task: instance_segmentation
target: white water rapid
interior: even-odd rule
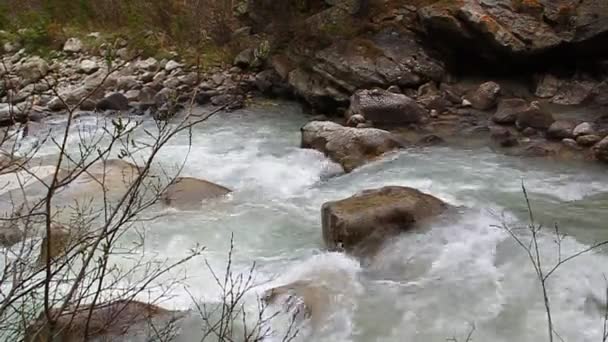
[[[309,328],[302,331],[299,341],[344,342],[444,341],[454,336],[462,342],[474,324],[474,341],[547,341],[546,320],[541,293],[533,268],[524,252],[505,231],[493,227],[501,222],[501,216],[515,225],[528,223],[521,186],[523,180],[528,189],[537,221],[551,228],[556,222],[567,236],[561,245],[563,255],[569,255],[608,237],[608,175],[605,166],[510,157],[494,152],[488,147],[429,147],[402,151],[360,168],[349,174],[340,174],[340,168],[318,152],[299,148],[300,128],[308,119],[295,104],[281,103],[277,105],[261,105],[237,112],[219,114],[194,130],[191,151],[182,175],[205,179],[235,190],[227,198],[203,204],[200,211],[166,210],[163,216],[146,226],[146,250],[151,256],[176,260],[185,255],[197,243],[207,247],[204,255],[179,270],[186,275],[187,290],[180,286],[163,305],[173,309],[188,309],[194,307],[190,295],[208,302],[216,301],[219,290],[203,262],[203,258],[220,271],[225,266],[231,233],[235,239],[235,271],[245,271],[256,261],[255,276],[258,294],[269,288],[299,280],[310,281],[322,288],[320,317],[313,317]],[[348,197],[361,190],[380,187],[386,185],[403,185],[421,189],[459,208],[457,213],[425,230],[402,235],[394,240],[368,265],[360,265],[358,261],[342,254],[325,252],[321,236],[320,208],[324,202]],[[608,255],[606,250],[597,250],[563,265],[549,280],[548,286],[556,332],[566,341],[601,341],[603,325],[600,301],[604,300],[606,285],[603,274],[608,274]],[[184,134],[164,148],[157,160],[168,165],[181,162],[188,152],[188,139]],[[557,250],[551,230],[540,237],[541,254],[548,268],[557,260]],[[193,330],[183,332],[182,341],[189,341],[200,332]]]

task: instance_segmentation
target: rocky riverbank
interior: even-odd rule
[[[602,1],[575,3],[569,0],[528,2],[467,0],[459,2],[441,1],[418,7],[395,1],[375,6],[366,19],[355,16],[356,4],[352,1],[331,1],[303,21],[310,39],[294,39],[281,50],[268,53],[264,46],[243,51],[235,57],[234,66],[203,71],[182,62],[176,53],[173,59],[133,58],[129,56],[128,41],[121,41],[113,51],[106,47],[94,51],[86,50],[78,38],[67,39],[60,53],[49,59],[28,55],[14,43],[6,43],[1,73],[4,80],[1,91],[0,123],[4,126],[27,121],[37,121],[75,106],[82,111],[114,112],[122,111],[166,120],[193,100],[200,105],[226,106],[232,110],[244,106],[248,98],[261,95],[298,98],[314,112],[352,129],[351,137],[366,135],[366,129],[373,127],[397,133],[400,147],[409,145],[407,137],[430,143],[476,135],[488,136],[496,147],[512,154],[608,161],[608,55],[600,42],[608,36],[608,9]],[[273,30],[269,19],[264,26],[264,5],[254,4],[245,21],[253,26],[240,31],[249,33],[252,38]],[[375,156],[386,149],[385,140],[374,139],[374,147],[366,143],[364,154]],[[355,28],[347,34],[337,29],[334,39],[327,41],[328,27],[350,25]],[[361,163],[361,155],[353,163],[342,164],[348,170]],[[329,148],[303,143],[305,147],[317,148],[331,155]],[[562,115],[579,110],[587,115]],[[109,74],[116,65],[122,67]]]

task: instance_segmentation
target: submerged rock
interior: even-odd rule
[[[177,208],[181,210],[189,210],[200,209],[204,200],[216,198],[227,195],[231,190],[222,186],[203,180],[189,177],[181,177],[176,179],[173,183],[168,186],[162,195],[162,200],[166,205]]]
[[[437,216],[447,209],[447,204],[437,198],[412,188],[395,186],[388,186],[378,189],[366,190],[347,199],[324,203],[321,210],[323,234],[323,239],[327,247],[331,250],[343,250],[358,255],[367,255],[375,253],[385,241],[403,232],[411,230],[424,220]]]
[[[361,90],[356,92],[351,98],[348,113],[349,118],[354,115],[362,115],[366,120],[370,120],[375,124],[382,124],[392,125],[416,123],[427,115],[427,111],[412,99],[405,95],[377,89],[371,90]]]
[[[301,146],[304,148],[310,148],[315,149],[324,153],[334,161],[342,165],[346,172],[350,172],[356,168],[382,155],[387,152],[403,147],[403,145],[394,135],[387,131],[373,128],[354,128],[342,126],[333,122],[325,121],[314,121],[307,124],[301,129],[302,135]]]

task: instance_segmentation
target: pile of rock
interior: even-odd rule
[[[256,88],[256,84],[264,83],[256,75],[237,67],[226,70],[217,69],[206,73],[198,73],[196,69],[178,61],[178,57],[170,60],[158,60],[154,58],[139,59],[129,59],[127,48],[121,48],[110,64],[105,56],[93,53],[88,53],[79,39],[71,38],[66,41],[62,52],[46,60],[40,57],[28,55],[24,50],[8,53],[3,58],[4,63],[0,69],[0,75],[8,81],[0,84],[0,125],[7,125],[26,120],[36,112],[38,118],[76,107],[80,110],[121,111],[131,110],[137,113],[142,113],[149,109],[153,111],[170,111],[172,104],[183,102],[194,98],[198,104],[210,104],[237,109],[243,106],[248,93]],[[242,56],[235,61],[242,67],[248,67],[250,62]]]

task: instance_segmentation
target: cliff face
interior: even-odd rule
[[[461,54],[468,53],[477,54],[488,60],[497,61],[502,58],[515,58],[519,63],[534,62],[536,58],[545,57],[552,53],[554,59],[564,55],[573,56],[590,56],[607,55],[608,46],[608,1],[600,0],[460,0],[458,1],[440,1],[432,5],[421,8],[418,13],[422,24],[427,29],[429,36],[441,40],[450,51]]]
[[[490,77],[488,73],[501,72],[505,75],[526,76],[552,71],[552,66],[567,70],[572,79],[581,63],[590,69],[608,59],[608,1],[602,0],[407,0],[372,1],[334,0],[330,1],[302,1],[307,7],[298,13],[297,24],[280,60],[291,61],[274,65],[296,93],[321,111],[330,111],[347,104],[349,96],[357,89],[396,86],[413,89],[430,81],[441,82],[450,74],[473,72]],[[257,2],[252,16],[259,22],[273,23],[264,10],[264,5]],[[267,24],[266,32],[273,32],[273,24]],[[604,74],[596,74],[601,82]]]

